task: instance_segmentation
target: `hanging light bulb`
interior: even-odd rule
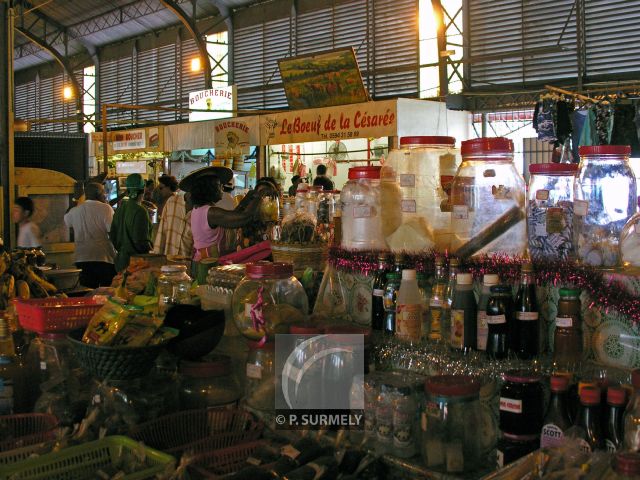
[[[72,87],[68,86],[65,86],[63,89],[63,98],[67,100],[73,98],[74,96]]]
[[[201,62],[199,57],[196,57],[191,60],[191,71],[194,72],[199,72],[201,69]]]

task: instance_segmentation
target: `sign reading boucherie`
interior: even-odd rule
[[[117,151],[139,149],[144,149],[146,146],[146,136],[145,129],[138,129],[134,130],[130,130],[119,132],[111,132],[112,150]]]
[[[194,110],[206,110],[204,111],[194,111],[189,113],[189,122],[223,118],[232,116],[236,107],[236,103],[235,86],[221,86],[218,87],[189,93],[189,109]]]
[[[389,100],[315,109],[294,111],[261,116],[262,144],[298,143],[302,142],[356,138],[395,136],[397,131],[397,101]]]

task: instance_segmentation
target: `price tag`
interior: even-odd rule
[[[414,200],[402,200],[401,205],[401,211],[405,213],[416,213],[416,201]]]
[[[469,209],[467,205],[454,205],[452,211],[452,218],[458,220],[464,220],[468,219],[468,213]]]
[[[40,369],[43,370],[47,370],[47,366],[46,362],[42,361],[40,363]]]
[[[522,321],[533,321],[538,320],[539,316],[538,312],[516,312],[516,319]]]
[[[573,324],[572,318],[570,317],[556,317],[556,322],[555,322],[557,327],[566,328],[571,328]]]
[[[401,174],[400,177],[400,187],[404,187],[413,188],[415,187],[415,175],[413,174]]]
[[[300,455],[300,453],[296,448],[289,444],[281,448],[281,453],[283,456],[287,456],[294,460]]]
[[[96,394],[93,398],[93,404],[96,405],[101,403],[101,400],[100,395]]]
[[[536,200],[545,201],[549,199],[549,190],[542,189],[536,191]]]
[[[380,289],[373,289],[373,296],[379,297],[383,297],[384,293],[384,290]]]
[[[575,200],[574,203],[574,214],[578,216],[586,216],[588,212],[589,203],[588,201],[580,200]]]
[[[506,323],[506,319],[505,315],[487,315],[486,318],[487,324],[504,324]]]
[[[368,218],[372,216],[372,207],[370,206],[356,206],[358,207],[353,207],[353,218]]]
[[[246,366],[246,374],[247,378],[257,379],[261,379],[262,377],[262,366],[248,363]]]
[[[565,223],[564,212],[562,208],[558,207],[554,207],[547,210],[546,219],[546,232],[549,234],[555,234],[562,233],[565,228]]]

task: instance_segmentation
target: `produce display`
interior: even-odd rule
[[[45,279],[41,271],[34,266],[28,263],[26,255],[22,252],[2,252],[0,255],[0,311],[7,308],[11,299],[18,297],[23,299],[36,298],[45,298],[57,293],[57,288]]]

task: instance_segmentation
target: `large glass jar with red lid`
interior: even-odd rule
[[[605,268],[618,267],[621,263],[619,248],[619,240],[623,227],[637,210],[637,192],[636,179],[628,161],[631,150],[629,146],[603,145],[605,146],[584,146],[579,149],[581,159],[580,166],[574,189],[574,233],[577,250],[578,260],[585,264]]]
[[[387,248],[386,237],[394,232],[400,226],[401,220],[400,210],[401,206],[400,190],[392,177],[387,178],[381,182],[381,166],[368,166],[350,168],[348,175],[349,179],[341,191],[342,217],[342,237],[341,244],[343,248],[351,250],[383,250]]]
[[[483,457],[494,445],[487,446],[483,441],[483,435],[488,434],[483,431],[483,425],[490,423],[483,420],[483,412],[479,401],[480,383],[475,381],[472,377],[456,375],[438,375],[430,378],[425,384],[426,399],[422,409],[421,424],[422,434],[421,449],[424,462],[428,468],[437,471],[455,474],[473,471],[483,466]],[[495,438],[494,432],[490,434]]]
[[[453,181],[451,199],[452,203],[451,226],[453,234],[452,251],[457,257],[467,257],[477,254],[500,252],[510,254],[524,254],[527,245],[525,215],[525,185],[513,162],[513,142],[506,138],[479,138],[462,142],[461,152],[462,162]]]
[[[308,312],[308,300],[304,289],[300,282],[293,276],[293,265],[289,263],[256,262],[247,264],[245,270],[245,276],[235,289],[232,300],[233,318],[239,330],[248,340],[260,343],[271,342],[275,340],[275,335],[279,333],[289,333],[289,324],[300,323],[306,320]]]
[[[531,257],[537,260],[564,260],[575,258],[573,231],[573,187],[578,168],[578,164],[567,164],[545,163],[530,165],[529,170],[530,175],[528,193],[527,213],[529,250]]]
[[[181,361],[179,366],[180,384],[179,394],[181,409],[186,410],[213,407],[235,407],[242,395],[239,384],[232,372],[230,357],[222,355],[213,355],[201,361]]]
[[[393,175],[400,187],[402,198],[401,204],[403,223],[412,222],[424,222],[425,227],[433,232],[433,239],[438,249],[444,251],[450,245],[450,215],[451,207],[449,195],[453,179],[460,161],[459,151],[454,149],[455,138],[447,136],[410,136],[400,138],[400,149],[391,150],[383,168],[382,176]]]

